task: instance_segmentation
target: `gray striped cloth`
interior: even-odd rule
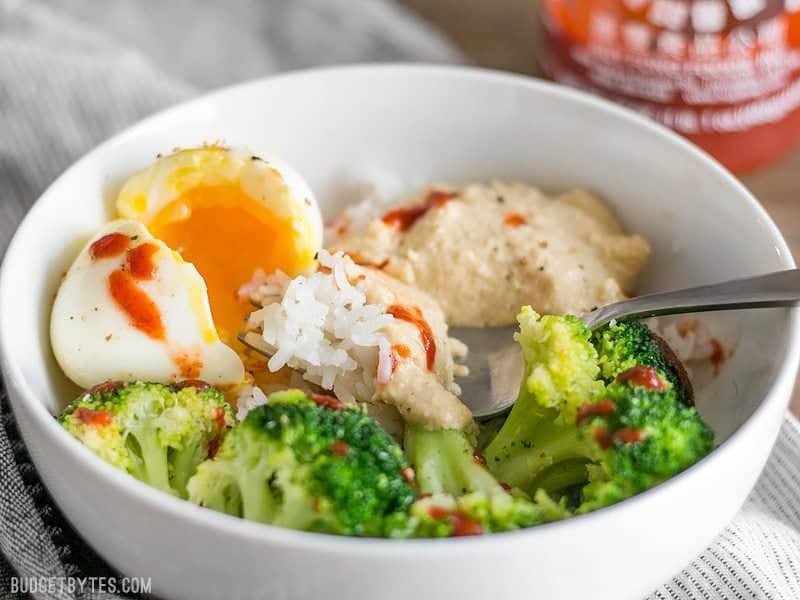
[[[191,0],[127,2],[123,0],[0,1],[0,254],[27,208],[48,183],[71,162],[106,137],[147,114],[205,89],[277,71],[319,64],[376,60],[461,61],[461,57],[428,27],[387,0],[235,0],[216,12],[209,5]],[[764,474],[741,512],[713,544],[669,583],[653,582],[653,599],[800,600],[800,424],[789,415]],[[68,524],[43,487],[27,454],[0,385],[0,599],[18,597],[11,591],[21,578],[118,577]],[[48,598],[118,598],[111,594],[86,589],[83,593],[39,594]]]

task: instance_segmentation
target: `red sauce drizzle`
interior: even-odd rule
[[[406,345],[402,344],[395,344],[391,346],[392,352],[391,356],[392,368],[392,373],[394,373],[402,359],[408,359],[411,355],[411,351]]]
[[[719,374],[721,366],[725,361],[726,357],[724,349],[720,341],[716,338],[711,338],[710,341],[712,348],[712,352],[710,357],[710,361],[714,368],[714,372],[715,376]]]
[[[619,429],[611,433],[604,427],[597,427],[593,433],[593,437],[602,449],[608,449],[614,443],[635,443],[640,442],[645,439],[645,434],[644,430],[625,427]]]
[[[592,416],[607,415],[612,413],[615,411],[616,407],[615,403],[611,400],[606,399],[601,401],[581,406],[578,408],[576,418],[576,425],[580,425],[585,419]]]
[[[416,477],[415,472],[413,468],[409,466],[401,470],[401,475],[410,486],[416,487]]]
[[[130,273],[118,270],[111,273],[108,280],[109,292],[116,303],[127,316],[131,325],[155,340],[163,340],[165,336],[165,331],[160,312],[157,306],[150,297],[139,288]]]
[[[630,443],[636,443],[642,441],[644,438],[644,431],[640,429],[636,429],[624,427],[615,431],[612,435],[612,440],[615,442]]]
[[[129,251],[127,255],[127,269],[136,280],[149,280],[153,279],[156,267],[153,256],[160,249],[157,245],[150,243],[145,243]]]
[[[93,425],[104,426],[109,425],[112,421],[112,415],[110,412],[103,410],[96,410],[81,406],[74,411],[75,417],[82,423],[88,425]]]
[[[196,356],[191,356],[186,353],[181,353],[173,355],[173,361],[180,370],[181,377],[191,380],[197,379],[200,375],[204,366],[202,361]]]
[[[522,215],[515,212],[511,212],[506,214],[503,221],[506,226],[512,228],[516,228],[523,225],[527,224],[526,218]]]
[[[214,413],[214,421],[217,429],[222,430],[226,427],[226,414],[224,408],[220,406],[216,406]]]
[[[178,389],[182,389],[190,387],[200,391],[206,390],[212,386],[203,380],[195,379],[186,379],[176,384],[175,387]]]
[[[428,323],[424,318],[421,311],[418,307],[408,307],[400,305],[390,305],[387,309],[387,313],[398,319],[406,321],[413,324],[418,328],[421,342],[426,354],[426,366],[429,371],[433,370],[436,353],[436,346],[433,333]]]
[[[331,452],[334,456],[343,457],[347,455],[349,451],[349,446],[344,441],[340,440],[334,440],[331,444],[330,448]]]
[[[445,509],[440,507],[432,506],[428,508],[429,515],[436,520],[442,520],[449,519],[453,527],[453,536],[457,537],[482,534],[483,530],[481,524],[464,513],[460,511]]]
[[[87,394],[102,393],[109,393],[125,387],[128,383],[120,381],[107,380],[94,386],[87,390]]]
[[[441,207],[458,196],[456,192],[450,192],[439,190],[431,190],[426,196],[424,200],[421,204],[405,207],[395,209],[388,212],[382,217],[382,221],[387,225],[396,227],[401,231],[405,231],[412,227],[416,221],[427,213],[430,209]]]
[[[208,458],[214,458],[218,451],[221,444],[221,437],[217,436],[210,441],[208,447]]]
[[[598,427],[594,429],[593,434],[594,439],[603,450],[607,449],[611,446],[612,442],[611,436],[608,431],[605,427]]]
[[[100,238],[91,244],[88,252],[93,260],[118,256],[122,254],[128,247],[130,243],[130,237],[121,233],[110,233]]]
[[[311,397],[314,403],[323,408],[334,410],[341,410],[345,408],[345,404],[337,398],[333,396],[322,394],[312,394]]]
[[[485,467],[487,463],[486,459],[478,450],[474,450],[472,455],[473,459],[474,462],[479,465]]]
[[[655,390],[662,391],[666,390],[665,382],[655,370],[649,367],[638,366],[634,366],[618,374],[616,380],[621,383],[629,382],[636,386],[642,387]]]

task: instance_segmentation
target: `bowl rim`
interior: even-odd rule
[[[368,77],[372,74],[412,75],[439,78],[471,79],[479,84],[513,86],[555,98],[625,120],[674,146],[676,151],[692,156],[709,174],[732,186],[749,210],[765,222],[785,269],[796,266],[786,243],[771,217],[744,185],[705,152],[670,130],[622,106],[578,90],[526,76],[477,67],[404,63],[377,63],[365,65],[349,65],[306,69],[254,79],[209,92],[169,107],[138,121],[104,141],[65,169],[39,196],[18,227],[7,248],[0,272],[0,362],[7,387],[13,387],[23,403],[30,405],[29,413],[39,429],[51,436],[51,442],[77,463],[141,505],[142,509],[162,511],[172,518],[187,520],[187,526],[200,527],[212,533],[233,535],[252,543],[271,543],[293,548],[331,554],[344,551],[363,557],[436,557],[476,551],[488,551],[505,542],[546,531],[552,532],[605,518],[636,503],[642,504],[655,495],[681,484],[689,477],[702,476],[722,454],[727,453],[778,404],[786,402],[779,392],[795,374],[800,356],[800,309],[790,309],[786,348],[775,377],[760,403],[743,424],[701,461],[656,487],[602,510],[517,531],[457,539],[396,540],[381,538],[360,538],[298,531],[247,521],[200,507],[150,487],[109,465],[63,430],[27,383],[13,351],[13,341],[3,323],[9,319],[14,298],[8,282],[10,265],[25,258],[18,250],[19,242],[36,223],[39,213],[45,209],[45,199],[57,192],[68,175],[138,135],[140,130],[157,127],[159,122],[168,122],[181,113],[214,103],[228,96],[247,95],[250,90],[297,79],[337,76],[356,73]]]

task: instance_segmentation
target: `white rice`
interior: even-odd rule
[[[246,385],[239,393],[237,397],[237,412],[236,416],[237,420],[242,421],[250,411],[259,406],[267,404],[268,400],[267,396],[257,385]]]
[[[252,281],[242,287],[239,293],[264,307],[250,314],[247,330],[259,332],[263,348],[271,356],[267,367],[274,372],[286,366],[301,371],[304,379],[332,392],[344,402],[366,401],[372,398],[377,374],[380,382],[386,382],[391,375],[391,359],[389,342],[381,329],[392,322],[393,317],[386,313],[384,304],[367,304],[363,281],[351,285],[346,273],[346,257],[341,253],[331,254],[322,249],[318,257],[320,265],[328,268],[330,272],[319,271],[308,276],[299,276],[291,279],[281,272],[268,276],[257,272]]]

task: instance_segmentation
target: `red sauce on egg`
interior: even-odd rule
[[[412,227],[416,222],[420,218],[433,208],[441,207],[458,196],[456,192],[450,192],[439,190],[431,190],[426,196],[424,200],[421,204],[405,207],[395,209],[388,212],[382,217],[382,221],[387,225],[395,227],[401,231],[405,231]]]
[[[401,305],[390,305],[386,310],[386,312],[396,318],[413,324],[417,327],[422,345],[426,353],[426,366],[429,371],[433,370],[436,353],[436,345],[432,330],[430,326],[423,316],[421,310],[417,307],[408,307]]]
[[[129,251],[127,255],[127,269],[134,278],[138,280],[152,280],[156,269],[156,265],[153,259],[153,257],[160,248],[155,244],[149,243],[145,243]]]
[[[116,270],[109,275],[108,282],[109,292],[116,304],[126,315],[131,325],[151,338],[157,340],[163,340],[165,336],[165,330],[158,307],[148,295],[138,287],[134,278],[127,272]]]
[[[202,361],[198,356],[194,356],[185,352],[173,354],[172,358],[174,363],[179,369],[181,377],[190,380],[197,379],[200,375],[204,366]]]
[[[91,244],[89,251],[90,256],[94,260],[114,257],[122,254],[128,247],[130,243],[130,237],[121,233],[110,233],[100,238]]]

